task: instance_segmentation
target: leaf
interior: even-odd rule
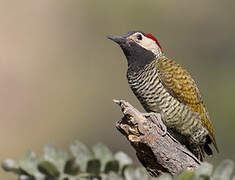
[[[148,174],[147,173],[144,168],[136,168],[135,170],[135,168],[128,166],[130,167],[128,167],[124,170],[124,174],[125,180],[148,180],[149,178]]]
[[[78,174],[80,169],[78,164],[76,163],[76,159],[74,158],[72,158],[66,162],[64,170],[64,173],[71,175],[76,175]]]
[[[101,171],[104,171],[106,163],[109,161],[111,161],[113,159],[113,155],[109,148],[105,145],[101,143],[99,143],[93,146],[93,151],[95,158],[100,160],[101,162]]]
[[[92,160],[88,161],[87,165],[87,169],[86,172],[89,173],[96,175],[98,175],[100,173],[101,165],[100,161],[97,159]]]
[[[67,177],[62,180],[88,180],[84,178],[80,178],[69,176],[71,177]]]
[[[179,177],[178,175],[177,180],[193,180],[195,176],[194,172],[188,170],[184,170],[180,175],[179,173]]]
[[[91,178],[77,177],[79,178],[75,179],[76,180],[91,180]]]
[[[44,177],[44,175],[39,172],[37,168],[38,160],[36,158],[36,154],[33,152],[27,152],[25,155],[25,157],[19,161],[19,165],[20,169],[22,172],[21,174],[23,175],[32,176],[36,179],[43,179]]]
[[[113,172],[111,172],[106,176],[101,179],[104,180],[122,180],[124,179],[117,174]]]
[[[131,158],[126,154],[123,152],[118,152],[114,155],[114,159],[118,161],[119,163],[120,170],[121,169],[125,168],[124,167],[124,166],[131,165],[133,162]]]
[[[43,149],[43,153],[41,157],[41,160],[49,161],[50,162],[56,166],[61,173],[63,172],[65,164],[67,161],[69,157],[68,154],[59,149],[52,145],[45,145]]]
[[[206,179],[210,179],[211,173],[212,175],[213,168],[214,167],[210,164],[206,162],[203,162],[195,171],[195,177],[199,179],[201,177],[206,180]]]
[[[34,178],[30,176],[24,175],[20,175],[19,178],[19,180],[34,180]]]
[[[92,155],[88,148],[82,143],[81,142],[76,140],[77,141],[74,141],[70,147],[70,150],[72,154],[76,160],[77,164],[80,166],[81,170],[81,171],[85,171],[87,166],[87,162],[92,159],[93,156]]]
[[[10,159],[6,159],[4,162],[3,160],[2,167],[5,171],[10,171],[15,173],[16,174],[21,174],[20,168],[19,167],[17,163],[16,165],[16,162],[14,160]]]
[[[60,173],[56,166],[50,162],[48,161],[42,161],[38,164],[38,168],[40,172],[50,177],[59,177]]]
[[[157,180],[172,180],[172,176],[168,174],[163,174],[165,175],[161,175]]]
[[[136,168],[134,174],[136,179],[141,180],[148,180],[148,176],[146,170],[143,168]]]
[[[216,168],[213,176],[213,180],[229,180],[233,170],[234,164],[232,160],[224,160],[224,161],[220,163],[218,167]]]
[[[125,180],[136,180],[135,177],[135,170],[131,167],[129,167],[125,169],[124,174]]]
[[[114,161],[110,161],[106,163],[104,172],[108,174],[108,173],[112,171],[117,173],[119,170],[119,162],[116,160],[112,160]]]

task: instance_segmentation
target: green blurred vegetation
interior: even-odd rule
[[[0,159],[8,157],[17,158],[28,149],[38,152],[44,143],[48,143],[64,147],[71,143],[71,139],[79,139],[88,144],[92,144],[101,141],[108,145],[114,151],[123,150],[135,159],[135,154],[126,141],[115,128],[114,124],[121,116],[120,110],[110,101],[114,98],[126,99],[141,110],[141,107],[129,88],[126,79],[126,61],[120,49],[107,39],[106,35],[123,34],[131,30],[141,30],[153,33],[159,40],[167,56],[174,59],[189,70],[198,83],[212,120],[220,153],[208,159],[215,164],[226,157],[235,160],[235,133],[233,129],[235,125],[235,113],[234,109],[235,95],[235,70],[235,38],[234,34],[235,30],[235,1],[230,0],[222,1],[216,0],[200,1],[181,1],[151,0],[147,1],[121,0],[117,1],[103,0],[96,1],[90,0],[76,0],[58,1],[54,0],[28,1],[0,0],[0,20],[1,24],[0,33],[0,108],[1,112],[0,141],[1,152]],[[0,179],[9,179],[4,173],[0,170]]]
[[[150,176],[144,167],[135,167],[132,160],[128,155],[123,152],[112,153],[110,149],[106,145],[99,143],[94,145],[91,150],[84,144],[77,140],[69,146],[70,154],[51,145],[44,145],[43,152],[38,158],[34,152],[28,152],[20,161],[16,162],[12,159],[5,160],[2,164],[2,168],[7,172],[13,173],[20,180],[155,180],[207,180],[211,179],[216,180],[235,180],[235,175],[232,179],[232,175],[234,167],[234,162],[231,160],[224,160],[215,168],[210,164],[204,161],[195,171],[185,170],[172,175],[165,173],[160,176],[158,176],[157,172],[147,168],[147,169],[151,175],[155,176],[155,178]]]

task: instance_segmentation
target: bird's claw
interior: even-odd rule
[[[160,113],[157,113],[152,112],[148,113],[144,113],[142,114],[146,117],[150,117],[153,121],[155,124],[159,125],[163,132],[161,135],[164,136],[167,134],[167,128],[165,124],[163,123],[162,118]]]

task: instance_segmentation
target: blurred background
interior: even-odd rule
[[[214,125],[216,137],[220,152],[207,160],[215,164],[225,158],[235,159],[235,104],[235,20],[235,1],[230,0],[224,1],[215,0],[181,1],[151,0],[146,1],[124,0],[115,1],[105,0],[69,0],[65,1],[49,0],[32,1],[28,0],[0,0],[0,139],[0,160],[10,157],[20,159],[27,150],[31,150],[40,153],[44,144],[49,143],[64,149],[76,138],[89,145],[99,142],[107,144],[114,151],[123,150],[136,160],[135,153],[127,141],[115,128],[115,122],[122,117],[119,107],[111,101],[115,98],[128,100],[140,110],[143,110],[128,86],[126,78],[127,63],[125,57],[118,46],[106,38],[106,35],[120,35],[132,30],[141,30],[153,33],[158,39],[168,57],[172,58],[189,70],[198,84]],[[12,180],[16,178],[0,170],[0,178]]]

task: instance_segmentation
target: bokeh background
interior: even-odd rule
[[[135,158],[134,152],[126,140],[115,128],[115,121],[119,120],[122,115],[118,106],[111,102],[113,98],[126,99],[142,111],[141,107],[129,88],[126,79],[126,72],[127,64],[123,54],[117,45],[106,39],[106,35],[120,35],[132,30],[141,30],[153,33],[159,40],[167,56],[174,59],[188,69],[198,83],[211,117],[215,129],[217,142],[221,152],[208,160],[215,164],[225,158],[235,159],[235,79],[235,10],[235,1],[203,0],[191,1],[185,0],[177,1],[155,0],[142,1],[138,0],[122,0],[116,1],[106,0],[69,0],[65,1],[49,0],[32,1],[28,0],[0,0],[0,139],[0,160],[10,157],[19,159],[28,149],[40,153],[43,145],[49,143],[65,149],[76,138],[89,145],[99,142],[105,143],[114,151],[122,150]],[[14,180],[13,176],[0,170],[0,179]]]

